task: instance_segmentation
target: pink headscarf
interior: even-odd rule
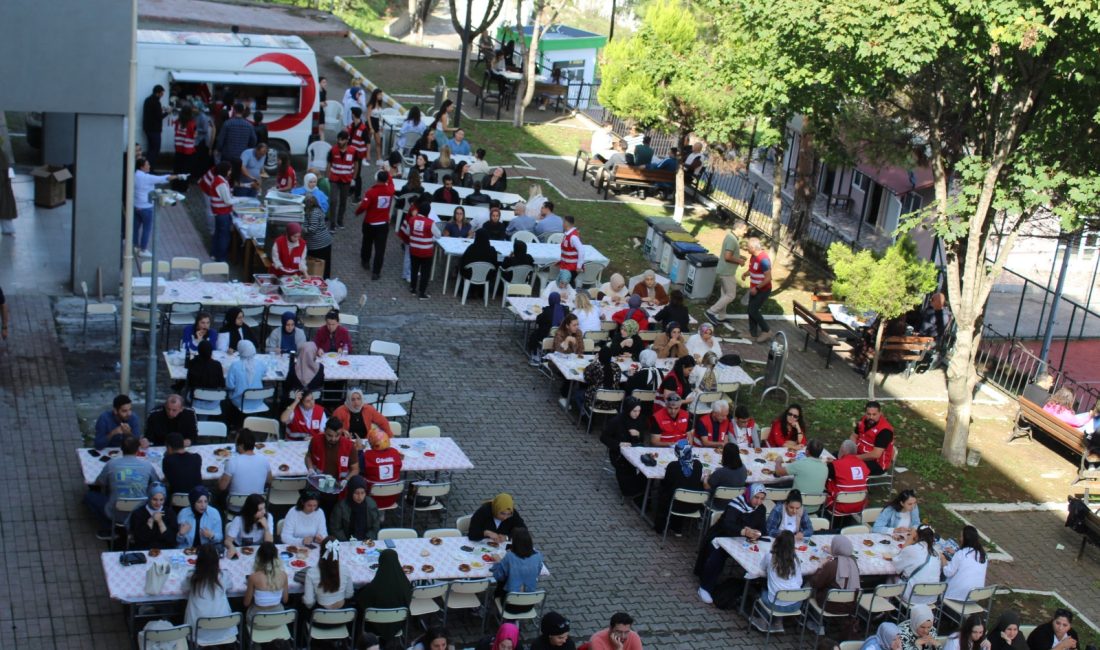
[[[510,623],[506,623],[501,625],[494,639],[491,650],[499,650],[501,642],[505,640],[511,640],[514,649],[519,646],[519,628],[514,624]]]
[[[318,358],[318,350],[316,346],[313,342],[306,341],[300,344],[297,349],[297,358],[295,364],[295,372],[303,387],[307,387],[320,370],[320,362]]]

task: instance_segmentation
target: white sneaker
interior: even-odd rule
[[[139,257],[146,258],[151,258],[151,252],[143,249],[138,253]]]
[[[562,397],[558,399],[558,402],[562,409],[568,410],[569,406],[568,398]]]
[[[707,604],[713,604],[713,599],[710,593],[704,588],[700,587],[698,590],[698,595],[701,601]]]

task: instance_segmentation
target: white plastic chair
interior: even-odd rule
[[[173,273],[180,271],[180,277],[186,277],[188,273],[194,272],[201,275],[202,262],[196,257],[190,257],[179,256],[171,258],[171,269]]]
[[[262,401],[274,397],[274,388],[270,388],[253,389],[245,390],[242,396],[242,400],[238,407],[242,413],[265,413],[270,410],[270,406]],[[246,403],[250,400],[260,400],[262,405],[250,409]]]
[[[415,516],[418,512],[422,513],[437,512],[442,514],[446,512],[447,505],[443,498],[449,495],[451,488],[451,482],[443,482],[439,483],[411,483],[411,490],[414,496],[410,517],[410,526],[415,530]],[[415,497],[422,497],[430,500],[425,506],[417,506]]]
[[[216,617],[201,617],[195,620],[195,638],[194,642],[196,647],[206,647],[212,645],[218,646],[231,644],[239,648],[240,630],[242,615],[238,611],[228,615]],[[203,643],[198,640],[199,632],[206,630],[213,631],[230,629],[233,628],[234,635],[233,639],[222,643],[214,644]]]
[[[564,233],[552,233],[546,237],[545,243],[552,244],[559,244],[563,241],[564,237]]]
[[[678,513],[673,509],[677,503],[688,505],[694,505],[705,506],[710,496],[707,492],[679,488],[675,490],[669,506],[668,516],[666,520],[662,535],[662,546],[665,542],[669,526],[673,517],[678,517],[687,519],[700,520],[703,518],[703,508],[689,512]]]
[[[312,647],[313,640],[328,642],[329,643],[346,639],[351,642],[354,624],[357,613],[355,608],[329,609],[319,607],[314,609],[307,625],[309,632],[308,647]]]
[[[581,272],[577,277],[576,284],[577,288],[579,289],[591,286],[599,286],[601,282],[601,277],[606,265],[598,262],[586,262]]]
[[[248,429],[258,434],[261,433],[266,434],[268,440],[280,438],[280,422],[273,418],[269,418],[253,416],[249,416],[244,419],[243,428]]]
[[[871,528],[864,524],[857,524],[844,527],[840,529],[839,534],[844,535],[858,535],[871,533]]]
[[[229,276],[230,270],[228,263],[224,262],[208,262],[201,265],[201,273],[203,280],[208,282],[221,281],[227,281]]]
[[[402,508],[403,501],[402,497],[405,486],[405,481],[395,481],[388,483],[375,483],[370,486],[370,495],[372,498],[383,497],[396,496],[397,498],[392,505],[385,507],[379,507],[379,512],[385,512],[399,510]],[[403,521],[403,512],[400,512],[398,522]],[[415,538],[415,530],[413,535]]]
[[[116,339],[118,335],[118,311],[116,306],[112,304],[99,302],[90,302],[86,282],[82,280],[81,285],[84,300],[83,321],[83,326],[82,333],[86,335],[88,316],[111,316],[113,320]]]
[[[332,147],[328,142],[320,140],[310,144],[307,148],[307,168],[312,167],[322,169],[327,165],[327,157]],[[326,102],[325,116],[326,118],[326,127],[329,123],[331,106],[335,104],[338,108],[336,112],[342,115],[342,108],[338,102]]]
[[[172,493],[170,500],[171,506],[177,508],[186,508],[190,506],[189,497],[189,493]]]
[[[216,421],[204,420],[197,423],[197,429],[198,437],[203,439],[226,440],[228,436],[227,427],[225,423]]]
[[[470,523],[473,515],[466,515],[459,517],[456,521],[456,528],[460,531],[463,536],[468,535]]]
[[[424,425],[410,428],[408,435],[409,439],[416,438],[437,438],[441,437],[441,428],[435,425]]]
[[[392,539],[416,539],[418,536],[417,532],[411,528],[384,528],[378,531],[377,541],[382,541]]]
[[[144,647],[178,647],[178,643],[182,641],[186,645],[190,641],[191,633],[191,626],[187,625],[181,625],[159,629],[145,629],[140,632],[140,636]],[[169,646],[166,644],[173,644]]]
[[[434,529],[426,529],[421,537],[425,539],[430,539],[434,537],[444,538],[445,537],[461,537],[465,535],[457,528],[436,528]]]
[[[872,620],[884,614],[891,617],[897,611],[896,600],[900,599],[906,587],[906,582],[890,584],[880,584],[870,593],[863,592],[857,601],[856,616],[867,621],[864,634],[865,638],[869,633]]]
[[[169,261],[165,260],[159,260],[157,264],[158,272],[158,278],[162,279],[167,279],[171,274],[171,267]],[[140,264],[140,275],[145,276],[151,275],[152,269],[152,260],[143,260]]]
[[[504,622],[539,619],[539,609],[546,597],[546,593],[543,589],[530,592],[508,592],[503,599],[495,599],[498,617]],[[508,610],[509,605],[515,608],[530,608],[523,611],[512,612]]]
[[[407,620],[409,615],[409,611],[406,607],[385,609],[377,608],[367,608],[364,612],[363,617],[364,627],[368,624],[378,625],[399,624],[404,624]]]
[[[837,494],[831,507],[825,508],[830,517],[831,525],[835,526],[836,517],[843,517],[848,515],[837,512],[836,506],[841,505],[863,504],[867,499],[867,490],[847,492],[841,492]]]
[[[227,391],[218,389],[197,389],[192,392],[192,398],[194,401],[192,407],[197,416],[202,416],[215,417],[222,415],[221,401],[227,399]],[[206,408],[200,405],[199,402],[210,402],[215,405],[210,408]]]
[[[511,242],[519,241],[523,241],[528,244],[534,243],[538,243],[538,237],[532,231],[521,230],[514,233],[511,237]]]
[[[413,617],[429,616],[444,611],[437,599],[445,599],[450,585],[445,582],[414,586],[409,607],[409,614]]]
[[[516,265],[502,270],[497,273],[493,294],[494,298],[501,287],[505,285],[511,286],[522,285],[530,285],[531,276],[535,269],[533,265]],[[512,275],[510,280],[504,280],[504,272],[508,272]],[[502,307],[504,306],[504,302],[502,298]],[[521,294],[510,294],[513,295],[523,295]]]
[[[250,648],[254,648],[256,644],[267,644],[279,640],[292,641],[297,635],[292,631],[296,629],[297,614],[293,609],[275,612],[257,612],[248,626],[248,634],[250,642]]]
[[[997,584],[971,589],[964,600],[958,600],[943,598],[942,603],[942,616],[950,620],[952,625],[961,625],[961,622],[969,616],[976,613],[983,614],[988,618],[988,614],[992,609],[992,602],[998,588]]]
[[[463,610],[470,609],[481,612],[482,632],[485,628],[485,616],[487,608],[483,607],[485,596],[489,591],[493,581],[489,578],[452,580],[444,605],[444,623],[445,627],[450,610]]]
[[[763,647],[768,647],[770,643],[772,622],[778,618],[801,616],[801,609],[790,611],[781,611],[768,606],[763,600],[758,598],[753,607],[753,613],[760,613],[766,622],[768,629]],[[808,588],[780,590],[776,593],[775,599],[788,603],[805,603],[812,595],[812,589]]]
[[[462,279],[462,297],[461,304],[465,305],[469,290],[473,286],[481,286],[483,289],[483,297],[484,307],[488,305],[489,294],[491,293],[488,277],[491,272],[495,269],[494,265],[487,262],[474,262],[467,264],[465,268],[470,271],[470,277]]]
[[[300,478],[272,477],[272,483],[267,494],[267,501],[270,506],[292,506],[296,504],[298,500],[300,491],[306,487],[306,479]]]

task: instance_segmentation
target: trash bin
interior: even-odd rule
[[[647,224],[647,229],[646,236],[643,248],[643,253],[646,259],[652,262],[659,262],[659,257],[660,249],[663,243],[663,234],[666,232],[686,232],[674,219],[666,217],[647,217],[645,220]]]
[[[671,273],[674,260],[672,249],[672,244],[677,243],[697,243],[693,236],[685,232],[666,232],[662,234],[662,245],[659,254],[658,261],[658,265],[662,273],[667,275]]]
[[[710,253],[700,252],[686,254],[686,280],[684,284],[684,293],[688,299],[707,299],[712,292],[716,279],[716,269],[719,259]]]
[[[670,261],[669,278],[672,283],[684,284],[687,280],[688,268],[687,254],[706,253],[706,248],[696,242],[673,242],[669,248],[671,253]]]

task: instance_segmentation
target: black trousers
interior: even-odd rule
[[[411,274],[410,285],[412,289],[416,291],[418,295],[425,295],[428,282],[432,267],[434,255],[425,257],[418,257],[414,255],[410,255],[410,264]]]
[[[384,260],[385,250],[388,236],[389,224],[371,225],[364,222],[362,229],[362,239],[360,255],[363,269],[370,268],[374,275],[380,274]],[[373,251],[373,266],[372,263],[372,249]]]
[[[330,229],[334,229],[338,226],[343,226],[346,211],[347,207],[350,183],[335,181],[330,181],[330,185],[332,192],[332,196],[330,196],[329,213],[328,217],[329,221]]]
[[[154,132],[144,131],[146,138],[147,144],[144,150],[144,157],[149,161],[151,170],[155,169],[157,164],[161,148],[162,132],[158,131]]]

